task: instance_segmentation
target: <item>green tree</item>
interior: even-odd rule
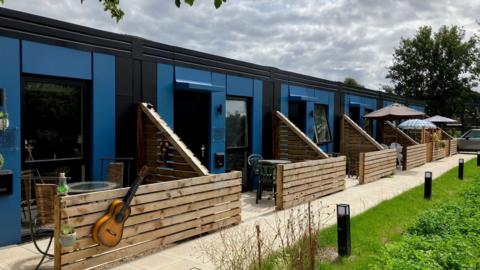
[[[357,87],[361,87],[363,88],[364,86],[358,83],[354,78],[350,77],[346,77],[344,80],[344,84],[351,86]]]
[[[105,12],[110,12],[111,16],[118,22],[122,19],[124,15],[124,11],[121,9],[120,4],[120,0],[98,0],[103,4]],[[218,9],[223,3],[227,1],[228,0],[214,0],[214,6]],[[193,6],[195,0],[184,0],[182,1],[189,5]],[[182,0],[175,0],[175,4],[178,8],[179,7],[181,6]],[[4,0],[0,0],[0,4],[4,4]],[[80,0],[82,4],[86,0]]]
[[[456,26],[443,26],[434,34],[430,26],[422,26],[413,38],[401,39],[399,47],[395,49],[393,57],[393,65],[389,67],[387,78],[391,79],[394,84],[394,92],[399,95],[413,98],[424,99],[427,105],[427,113],[431,115],[439,114],[450,117],[457,116],[463,117],[465,109],[464,105],[472,92],[472,88],[478,83],[480,72],[479,38],[476,36],[466,39],[463,28]]]

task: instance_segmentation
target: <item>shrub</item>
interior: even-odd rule
[[[480,184],[475,183],[472,189],[464,193],[460,200],[445,203],[427,212],[420,217],[414,225],[407,230],[401,241],[389,244],[383,249],[377,260],[376,264],[371,267],[375,269],[480,269],[480,259],[477,254],[480,254]]]

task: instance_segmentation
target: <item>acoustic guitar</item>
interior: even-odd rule
[[[131,212],[130,204],[138,188],[148,172],[148,166],[143,166],[141,170],[138,174],[134,182],[123,199],[124,200],[115,199],[109,207],[105,215],[98,219],[94,225],[92,231],[92,237],[96,243],[109,247],[115,247],[122,239],[125,221],[127,220]]]

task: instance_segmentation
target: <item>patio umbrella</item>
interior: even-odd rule
[[[387,106],[376,111],[369,113],[364,116],[366,118],[381,120],[391,120],[402,119],[417,118],[421,117],[425,115],[425,113],[418,111],[401,104],[397,103],[392,104]]]
[[[445,117],[438,115],[425,119],[426,120],[433,123],[454,123],[458,122],[456,120]]]
[[[436,125],[431,122],[425,120],[419,119],[409,119],[411,120],[407,120],[398,125],[399,128],[404,129],[412,129],[416,130],[425,129],[436,129],[437,127]]]

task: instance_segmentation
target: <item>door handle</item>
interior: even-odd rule
[[[206,149],[204,145],[202,143],[202,147],[200,148],[201,152],[201,156],[202,158],[205,157],[205,151]]]

